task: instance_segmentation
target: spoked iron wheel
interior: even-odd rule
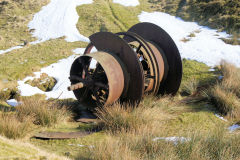
[[[68,89],[74,91],[74,93],[80,102],[84,103],[100,105],[108,104],[112,103],[121,95],[123,88],[123,74],[120,69],[121,68],[117,61],[110,54],[103,52],[94,53],[79,57],[80,58],[76,59],[72,66],[70,75],[69,79],[71,80],[72,86]],[[119,72],[114,72],[114,69],[119,69]],[[120,87],[115,86],[117,81],[117,85]],[[95,60],[95,65],[93,65]],[[108,61],[108,63],[105,62]]]
[[[111,104],[117,100],[118,100],[122,103],[129,103],[133,105],[138,105],[142,99],[144,94],[150,94],[154,95],[165,94],[175,95],[179,88],[182,76],[182,66],[180,54],[174,42],[168,34],[160,27],[150,23],[140,23],[133,26],[126,32],[116,33],[116,34],[108,32],[99,32],[89,36],[90,42],[85,51],[83,56],[80,56],[73,64],[70,73],[70,79],[72,84],[68,89],[73,91],[76,97],[81,103],[89,105],[90,104],[104,105]],[[91,67],[91,62],[94,58],[97,61],[95,69]],[[95,47],[97,52],[93,53],[90,51]]]
[[[163,77],[164,71],[164,64],[163,59],[159,51],[160,50],[157,50],[155,46],[149,42],[148,42],[141,37],[136,34],[132,32],[123,32],[119,33],[116,33],[120,36],[125,36],[123,37],[134,50],[138,57],[143,69],[145,78],[144,81],[144,86],[145,86],[144,90],[145,94],[151,94],[156,95],[160,86],[161,81]]]

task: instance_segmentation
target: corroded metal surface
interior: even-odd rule
[[[90,38],[91,43],[95,46],[97,50],[102,51],[108,52],[109,53],[120,59],[124,66],[121,68],[125,68],[126,70],[125,78],[124,91],[126,91],[125,95],[121,96],[120,99],[121,102],[129,102],[133,104],[138,104],[142,98],[144,93],[144,79],[143,70],[141,65],[138,59],[137,55],[134,51],[123,39],[119,37],[115,34],[107,32],[98,32],[100,33],[93,34]]]
[[[85,102],[85,95],[89,95],[91,99],[87,99],[100,104],[102,103],[107,104],[111,104],[117,100],[121,95],[123,90],[124,84],[124,77],[122,69],[119,63],[112,55],[105,52],[98,52],[94,53],[88,54],[82,56],[75,60],[72,67],[70,77],[72,84],[69,88],[74,90],[76,96],[80,102]],[[90,64],[93,59],[97,61],[96,67],[91,72]],[[87,68],[83,67],[87,65]],[[82,86],[79,89],[78,86]]]
[[[140,102],[144,94],[150,94],[154,95],[163,94],[169,94],[174,95],[178,90],[181,82],[182,74],[182,66],[180,54],[174,42],[168,34],[162,28],[150,23],[139,23],[130,28],[128,32],[115,33],[105,32],[99,32],[89,36],[90,42],[83,55],[76,59],[72,65],[70,73],[71,87],[70,85],[69,90],[73,90],[74,94],[81,103],[88,105],[106,105],[111,104],[118,100],[122,103],[126,102],[136,105]],[[95,68],[91,68],[93,58],[96,62]],[[96,52],[92,53],[93,48],[95,48]]]
[[[165,63],[167,63],[165,67],[169,67],[168,71],[164,73],[167,75],[165,80],[161,82],[161,85],[158,93],[161,94],[176,94],[180,86],[182,75],[182,64],[180,54],[176,45],[172,39],[167,32],[166,33],[163,29],[156,25],[151,23],[143,22],[145,23],[139,23],[135,25],[128,30],[129,32],[133,32],[137,34],[146,40],[154,43],[156,47],[158,47],[164,51],[160,53],[164,53],[166,58]]]
[[[35,137],[33,138],[46,139],[67,139],[80,138],[86,136],[90,134],[92,134],[92,132],[80,131],[78,132],[42,132],[38,133],[32,137]]]

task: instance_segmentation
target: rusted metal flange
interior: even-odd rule
[[[91,134],[95,132],[78,131],[80,132],[42,132],[38,133],[32,137],[39,139],[69,139],[80,138]]]
[[[154,95],[163,94],[170,94],[174,95],[178,90],[181,82],[182,74],[182,64],[179,52],[174,42],[168,34],[162,29],[156,25],[149,23],[139,23],[130,28],[128,32],[123,32],[115,34],[108,32],[99,32],[92,35],[89,38],[91,42],[87,47],[83,55],[76,59],[72,65],[70,73],[70,79],[72,84],[69,88],[69,90],[73,90],[76,97],[82,104],[93,105],[107,105],[112,103],[119,99],[121,103],[128,102],[132,104],[138,104],[141,100],[144,94],[150,94]],[[97,61],[95,68],[91,68],[91,63],[93,59]],[[97,52],[91,53],[93,48],[95,48]]]
[[[142,65],[144,70],[145,82],[145,93],[147,94],[151,94],[156,95],[158,92],[162,78],[163,78],[164,70],[163,60],[161,55],[154,45],[146,41],[141,37],[135,33],[131,32],[122,32],[116,34],[120,35],[124,35],[124,40],[128,42],[128,44],[136,48],[136,52]]]
[[[124,74],[124,92],[120,98],[121,103],[122,102],[128,102],[132,104],[138,104],[141,100],[143,96],[144,92],[144,76],[142,66],[139,61],[137,55],[131,47],[122,39],[115,34],[108,32],[99,32],[94,34],[89,37],[91,42],[89,46],[86,49],[85,54],[86,54],[90,53],[92,48],[94,47],[99,51],[103,51],[109,53],[115,57],[120,59],[121,63],[120,64],[122,67]]]
[[[112,55],[105,52],[97,52],[95,53],[88,54],[78,57],[74,62],[71,69],[70,78],[72,86],[79,86],[79,88],[74,88],[74,93],[77,98],[80,102],[87,103],[91,101],[92,103],[96,102],[100,105],[101,103],[106,105],[114,103],[122,94],[124,86],[124,77],[122,69],[119,63]],[[93,59],[97,62],[96,67],[91,69],[90,64]]]
[[[170,94],[175,95],[178,90],[179,89],[182,77],[182,64],[180,54],[176,45],[170,36],[163,29],[156,25],[151,23],[143,22],[145,23],[139,23],[131,27],[128,31],[129,32],[133,32],[140,36],[147,41],[151,43],[157,48],[158,48],[160,53],[163,58],[166,57],[166,60],[164,60],[165,65],[165,69],[163,81],[162,81],[159,89],[158,94]]]

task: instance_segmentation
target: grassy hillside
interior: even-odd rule
[[[94,33],[98,31],[107,31],[114,32],[114,33],[122,31],[126,31],[133,25],[139,22],[138,17],[136,17],[140,14],[142,10],[146,10],[147,9],[149,4],[146,2],[141,3],[141,5],[136,7],[125,7],[119,4],[112,3],[112,1],[110,0],[94,0],[94,3],[89,5],[84,5],[77,7],[77,11],[80,16],[77,26],[80,32],[81,33],[86,36],[89,36]]]
[[[199,22],[199,24],[209,26],[213,28],[216,28],[220,30],[225,30],[231,33],[238,34],[240,34],[240,1],[238,0],[150,0],[148,1],[152,4],[152,8],[157,11],[161,11],[169,13],[180,17],[186,20]]]
[[[56,99],[46,100],[44,96],[40,95],[29,97],[21,97],[16,89],[16,82],[48,65],[72,54],[72,49],[79,47],[85,47],[87,43],[79,42],[68,43],[62,38],[54,39],[35,45],[27,45],[22,48],[0,56],[0,159],[66,159],[77,159],[104,160],[109,159],[130,160],[187,159],[205,160],[231,159],[236,160],[240,159],[240,129],[230,133],[228,127],[234,124],[240,124],[240,70],[233,65],[223,62],[220,66],[216,66],[215,71],[209,71],[210,67],[200,62],[183,59],[183,80],[178,94],[174,97],[167,96],[157,97],[146,96],[138,107],[123,106],[117,103],[109,107],[99,108],[96,113],[100,120],[95,123],[87,124],[73,121],[81,109],[77,101],[71,100],[60,100]],[[109,31],[114,32],[125,31],[131,26],[139,22],[137,16],[143,11],[164,11],[181,17],[187,20],[196,21],[209,26],[234,33],[239,31],[239,4],[238,0],[228,1],[215,0],[211,1],[195,0],[139,0],[141,4],[136,7],[126,7],[114,3],[110,0],[94,0],[93,4],[78,6],[77,11],[80,17],[77,27],[82,35],[87,36],[99,31]],[[47,4],[49,0],[0,0],[0,50],[22,43],[21,39],[30,41],[34,40],[28,30],[27,25],[32,18],[33,13],[37,12],[43,5]],[[81,138],[65,140],[41,140],[30,137],[41,131],[61,132],[89,131],[97,128],[102,130]],[[16,107],[10,107],[5,101],[10,98],[16,98],[23,103]],[[163,139],[171,136],[183,138],[175,142]],[[215,116],[216,113],[223,116],[227,121],[222,120]],[[222,80],[219,76],[223,76]]]

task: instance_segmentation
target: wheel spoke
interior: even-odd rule
[[[136,54],[137,52],[138,54],[141,49],[142,45],[140,43],[136,51]]]

